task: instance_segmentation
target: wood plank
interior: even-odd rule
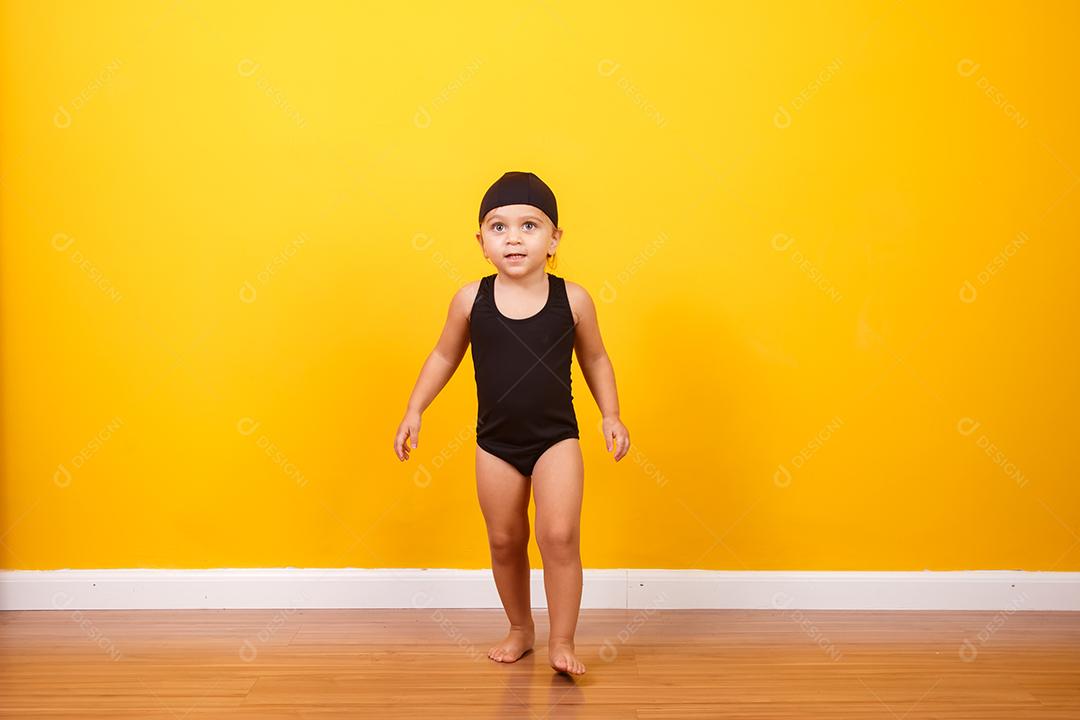
[[[583,610],[576,644],[589,672],[575,679],[553,673],[546,660],[547,615],[536,610],[538,645],[518,663],[502,665],[486,659],[487,648],[503,636],[506,625],[501,610],[429,609],[392,610],[0,611],[0,717],[76,718],[257,718],[294,720],[366,717],[409,718],[438,714],[445,717],[658,719],[669,718],[987,718],[1080,718],[1080,613],[1058,613],[679,610]]]

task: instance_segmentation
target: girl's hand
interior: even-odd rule
[[[409,459],[410,449],[410,441],[412,449],[417,447],[421,420],[421,413],[413,411],[407,411],[397,430],[394,441],[394,451],[401,462]]]
[[[611,417],[604,417],[602,421],[602,428],[605,439],[607,450],[612,452],[613,446],[615,451],[614,458],[616,462],[626,455],[630,447],[629,432],[617,416]]]

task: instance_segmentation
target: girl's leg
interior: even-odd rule
[[[548,602],[550,623],[549,656],[553,669],[574,674],[584,673],[585,668],[575,655],[574,639],[582,594],[582,566],[580,554],[580,518],[583,496],[584,466],[578,438],[571,438],[557,443],[547,450],[537,462],[532,474],[533,492],[536,502],[536,536],[543,560],[545,590]]]
[[[476,469],[478,497],[487,528],[494,577],[501,600],[510,623],[510,630],[506,638],[489,650],[488,657],[499,662],[514,662],[533,646],[535,634],[530,595],[530,567],[528,553],[529,530],[528,507],[530,495],[530,479],[518,472],[512,465],[476,446]]]

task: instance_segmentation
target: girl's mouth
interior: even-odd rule
[[[509,261],[519,261],[525,259],[525,254],[521,253],[512,253],[506,255],[505,258]]]

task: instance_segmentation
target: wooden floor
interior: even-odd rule
[[[577,647],[589,671],[575,680],[552,672],[546,661],[547,614],[537,609],[538,646],[517,664],[499,665],[485,657],[489,645],[501,637],[506,621],[498,610],[293,610],[241,611],[68,611],[0,612],[0,717],[205,719],[210,718],[636,718],[816,718],[953,719],[1080,718],[1080,613],[1002,612],[699,611],[582,611]]]

